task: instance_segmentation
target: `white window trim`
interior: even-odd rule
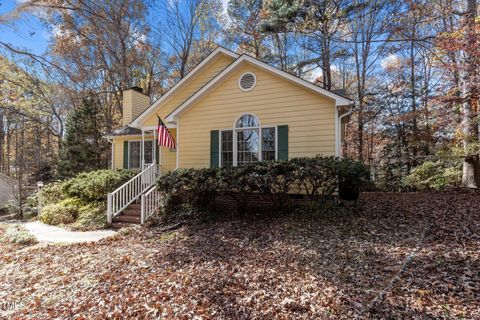
[[[233,147],[232,145],[233,159],[233,167],[238,167],[238,152],[237,148],[238,141],[236,132],[239,131],[257,129],[259,132],[259,152],[258,159],[259,157],[259,162],[263,161],[263,130],[273,128],[275,131],[275,161],[279,160],[278,159],[278,125],[261,125],[259,118],[255,114],[251,113],[245,113],[236,119],[232,128],[227,128],[219,129],[218,150],[218,161],[219,167],[223,167],[222,162],[222,132],[228,131],[232,131],[232,139]],[[253,127],[237,128],[236,125],[239,119],[245,115],[250,115],[255,116],[259,124],[259,127]]]
[[[142,169],[142,161],[143,163],[142,155],[144,155],[143,145],[142,141],[144,140],[128,140],[128,169]],[[131,143],[133,142],[140,142],[140,149],[141,147],[140,156],[140,167],[136,168],[132,168],[131,165],[130,157],[131,153]],[[155,157],[155,153],[152,149],[152,158],[155,162],[156,161]],[[145,142],[152,141],[152,147],[154,144],[154,140],[150,139],[146,139]]]
[[[257,80],[255,73],[251,72],[245,72],[239,77],[238,82],[238,86],[242,91],[247,92],[253,90],[255,88]],[[253,76],[254,80],[252,87],[246,89],[241,86],[241,79],[248,74],[249,74]]]

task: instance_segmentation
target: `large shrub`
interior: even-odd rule
[[[333,195],[339,182],[345,184],[352,184],[355,190],[368,179],[368,171],[364,165],[359,162],[347,159],[341,160],[330,157],[318,157],[314,158],[297,158],[287,161],[266,161],[234,168],[202,169],[183,169],[170,172],[159,178],[157,185],[158,189],[165,194],[167,199],[180,194],[186,196],[193,206],[198,209],[208,211],[218,193],[237,193],[237,210],[245,210],[247,196],[252,193],[260,193],[270,196],[276,209],[285,208],[290,193],[302,194],[313,200]]]
[[[136,173],[129,170],[99,170],[86,173],[82,173],[70,179],[60,182],[51,183],[42,189],[41,196],[43,206],[39,218],[42,222],[53,225],[64,224],[68,224],[72,229],[83,230],[93,230],[102,228],[106,226],[106,197],[107,193],[111,192],[133,177]]]
[[[78,215],[79,208],[81,205],[81,201],[78,199],[66,199],[58,203],[49,204],[42,208],[39,218],[43,223],[54,225],[74,223]]]
[[[405,186],[420,190],[426,190],[430,189],[437,190],[459,186],[461,179],[461,165],[447,166],[444,162],[440,161],[426,161],[420,165],[412,169],[410,174],[404,178],[403,182]]]
[[[358,198],[361,186],[366,184],[369,179],[369,170],[363,163],[347,158],[337,161],[335,170],[338,180],[339,194],[340,198],[347,200],[355,200]]]
[[[66,197],[72,197],[81,199],[85,201],[106,201],[107,193],[113,191],[134,176],[136,172],[129,170],[125,170],[100,170],[82,173],[71,179],[67,180],[61,184],[61,193]]]
[[[78,209],[78,216],[76,220],[70,227],[74,230],[86,231],[87,230],[96,230],[105,228],[107,226],[106,207],[105,203],[94,203],[83,206]]]

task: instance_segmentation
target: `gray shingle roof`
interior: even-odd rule
[[[142,133],[142,131],[140,129],[134,128],[128,126],[124,126],[120,128],[115,130],[111,133],[110,133],[105,136],[116,136],[135,135],[141,135]]]

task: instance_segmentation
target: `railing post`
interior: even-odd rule
[[[142,195],[141,198],[141,224],[143,225],[145,222],[145,210],[146,212],[145,203],[145,195]]]
[[[108,223],[112,223],[112,194],[110,193],[108,193],[107,198],[107,219]]]

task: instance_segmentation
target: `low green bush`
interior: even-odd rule
[[[23,226],[17,225],[9,225],[5,230],[3,235],[2,240],[9,243],[16,244],[24,246],[35,244],[38,242],[35,237],[30,234]]]
[[[420,165],[412,169],[409,175],[404,178],[403,181],[404,186],[420,190],[438,190],[460,186],[462,173],[460,164],[452,166],[448,166],[448,164],[440,160],[438,161],[426,161]]]
[[[104,203],[94,203],[81,207],[78,211],[78,217],[74,223],[69,227],[73,230],[85,231],[88,230],[97,230],[105,228],[107,226],[106,207]]]
[[[40,214],[39,219],[44,223],[54,225],[74,223],[78,215],[79,208],[81,201],[78,199],[67,199],[57,203],[49,204],[43,207]]]
[[[165,194],[167,201],[179,194],[187,195],[194,208],[203,211],[211,211],[216,209],[211,207],[217,194],[221,192],[232,192],[240,195],[240,201],[236,204],[239,211],[245,210],[248,193],[261,193],[271,196],[276,210],[287,208],[289,194],[303,194],[313,200],[334,195],[338,182],[351,185],[355,190],[359,190],[360,186],[368,180],[368,170],[361,162],[345,159],[338,159],[331,157],[316,157],[314,158],[297,158],[287,161],[269,161],[256,163],[234,168],[202,169],[182,169],[170,172],[160,177],[157,183],[158,189]]]
[[[47,185],[41,189],[41,200],[43,205],[54,204],[52,203],[57,203],[65,199],[66,196],[63,194],[62,189],[62,183],[60,182],[52,182]],[[38,202],[38,193],[37,195],[37,199],[34,200]]]

